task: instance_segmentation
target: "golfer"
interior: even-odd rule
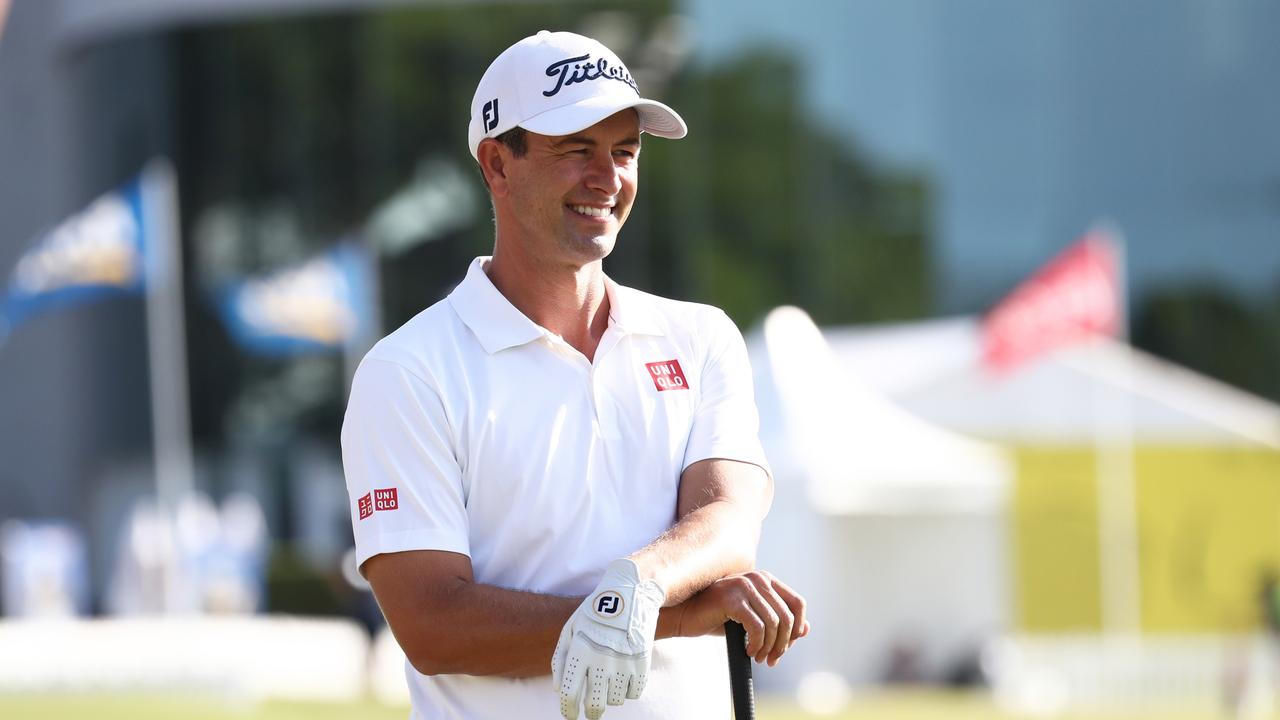
[[[514,44],[495,59],[478,84],[471,109],[469,144],[491,196],[495,220],[494,254],[475,259],[454,291],[375,345],[355,374],[341,437],[359,564],[408,660],[407,674],[415,719],[599,718],[608,705],[611,718],[729,718],[729,696],[723,639],[711,636],[730,618],[746,626],[750,656],[774,664],[808,630],[803,598],[768,573],[753,569],[760,528],[772,498],[772,482],[761,447],[750,370],[741,335],[722,310],[660,298],[611,282],[602,268],[636,199],[644,134],[679,139],[686,125],[672,109],[642,97],[624,63],[599,42],[568,32],[542,32]]]

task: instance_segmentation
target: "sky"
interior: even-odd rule
[[[1119,4],[1097,0],[1025,3],[1014,0],[851,2],[735,0],[685,0],[685,11],[693,21],[697,60],[711,64],[754,47],[781,47],[793,52],[805,69],[805,92],[812,114],[886,169],[925,172],[935,191],[932,235],[941,312],[979,312],[1100,219],[1117,224],[1127,239],[1131,299],[1172,284],[1209,282],[1259,302],[1280,292],[1280,120],[1280,93],[1274,89],[1280,50],[1269,29],[1280,26],[1280,4],[1151,0]]]

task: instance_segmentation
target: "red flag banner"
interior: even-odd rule
[[[1108,231],[1094,229],[1083,237],[1024,282],[990,311],[982,321],[983,359],[988,366],[998,370],[1008,370],[1049,351],[1099,335],[1114,335],[1118,333],[1121,319],[1118,243]]]

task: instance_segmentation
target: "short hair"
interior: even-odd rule
[[[509,149],[515,157],[523,157],[527,152],[527,138],[528,132],[522,127],[516,126],[496,136],[495,139]],[[482,181],[488,189],[489,186],[487,178],[481,167],[481,175]]]
[[[497,140],[508,147],[516,157],[521,157],[525,155],[527,151],[527,131],[521,127],[517,126],[496,136]]]

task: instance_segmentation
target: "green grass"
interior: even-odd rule
[[[409,708],[382,705],[374,702],[356,703],[316,703],[269,701],[253,704],[238,704],[207,698],[113,695],[76,695],[63,696],[47,695],[0,695],[0,719],[13,720],[239,720],[406,720]]]
[[[209,698],[77,694],[73,695],[0,695],[0,717],[9,720],[241,720],[407,720],[408,707],[382,705],[372,701],[360,703],[310,703],[271,701],[255,704],[236,704]],[[804,713],[791,704],[775,698],[761,698],[757,714],[760,720],[935,720],[1024,720],[1025,716],[1001,713],[985,695],[927,691],[883,692],[861,697],[838,715],[818,716]],[[1057,720],[1216,720],[1226,716],[1223,712],[1173,711],[1141,713],[1123,711],[1055,716]]]
[[[859,697],[838,715],[815,715],[803,712],[791,704],[765,699],[757,706],[757,716],[763,720],[917,720],[1040,720],[1038,716],[1016,714],[1000,711],[986,694],[930,690],[909,690],[905,691],[887,691]],[[1076,712],[1051,716],[1056,720],[1220,720],[1228,716],[1225,711],[1181,710],[1173,708],[1164,708],[1159,710],[1139,711],[1127,709],[1104,712]]]

